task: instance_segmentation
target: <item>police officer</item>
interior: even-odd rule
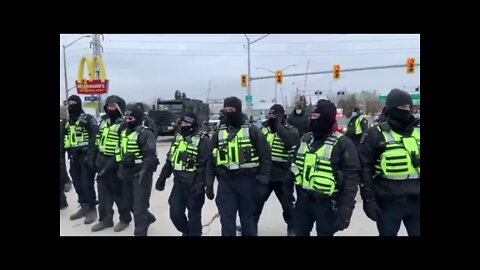
[[[417,125],[419,120],[412,115],[412,100],[409,94],[398,89],[393,89],[388,95],[386,101],[385,121],[369,129],[360,142],[359,153],[363,169],[362,182],[360,187],[364,211],[369,218],[376,222],[380,236],[396,236],[403,220],[409,236],[420,236],[420,129]]]
[[[97,122],[93,116],[89,114],[85,114],[82,108],[82,103],[80,97],[76,95],[73,95],[68,98],[68,106],[69,118],[64,127],[64,148],[68,153],[70,161],[70,174],[73,180],[73,184],[78,196],[78,201],[81,205],[81,209],[69,217],[71,221],[85,217],[84,223],[89,224],[95,221],[97,217],[96,203],[96,197],[94,185],[95,171],[94,167],[95,151],[95,138],[98,131],[98,127]]]
[[[264,196],[268,191],[269,178],[271,167],[271,152],[265,137],[257,127],[249,123],[246,115],[242,114],[242,103],[237,97],[229,97],[224,100],[225,125],[223,123],[213,136],[211,142],[213,163],[215,168],[215,175],[218,180],[216,203],[219,210],[220,220],[222,227],[222,236],[236,236],[236,219],[238,211],[242,228],[242,236],[256,236],[256,228],[254,216],[255,204],[255,196]],[[206,185],[209,192],[208,187],[213,187],[214,176],[207,174]]]
[[[354,108],[352,112],[352,114],[347,127],[346,136],[351,139],[351,140],[357,148],[363,133],[368,129],[368,121],[360,110],[359,108]]]
[[[287,120],[289,124],[297,128],[300,138],[308,131],[308,127],[309,123],[308,117],[300,106],[296,106],[292,113],[289,116]]]
[[[147,127],[151,129],[154,133],[155,137],[159,136],[158,135],[158,129],[156,125],[154,120],[149,117],[148,116],[145,112],[143,105],[143,103],[139,102],[134,105],[137,106],[145,113],[143,122],[142,124]]]
[[[68,205],[68,204],[65,192],[69,192],[72,184],[67,172],[65,161],[64,138],[64,128],[65,123],[64,119],[61,119],[60,126],[60,210],[62,210],[69,206]]]
[[[170,150],[167,154],[167,160],[156,183],[156,189],[160,191],[164,190],[166,179],[170,177],[173,171],[174,177],[174,184],[169,198],[170,210],[170,217],[177,230],[181,232],[183,236],[202,236],[201,212],[205,199],[205,184],[207,165],[210,155],[210,141],[208,135],[198,129],[198,121],[196,115],[192,113],[188,113],[182,116],[180,126],[180,130],[171,146]],[[207,196],[211,201],[213,198],[213,186],[208,188],[211,192]],[[185,214],[185,209],[188,209],[188,220]]]
[[[104,109],[107,114],[103,116],[99,125],[101,130],[97,136],[97,152],[95,165],[98,170],[97,179],[97,183],[99,202],[99,223],[95,224],[91,229],[93,232],[102,230],[109,227],[113,227],[113,214],[114,216],[113,203],[116,203],[119,214],[119,222],[114,228],[115,233],[123,230],[128,226],[132,219],[129,208],[125,204],[122,198],[122,181],[118,178],[117,173],[118,168],[116,160],[116,156],[120,148],[120,138],[123,127],[123,112],[125,111],[126,103],[120,96],[112,95],[106,98]]]
[[[118,171],[118,175],[123,182],[123,195],[127,206],[133,211],[135,227],[134,232],[134,236],[147,236],[148,227],[157,219],[148,211],[152,185],[152,176],[159,163],[156,154],[156,139],[154,133],[148,128],[142,125],[144,113],[138,106],[134,106],[131,110],[125,113],[126,129],[122,131],[121,136],[120,163]]]
[[[283,211],[283,217],[287,225],[287,235],[291,236],[294,234],[293,229],[293,214],[294,204],[293,188],[294,186],[292,174],[290,170],[291,164],[294,158],[294,154],[299,145],[300,141],[297,129],[286,122],[286,116],[283,106],[279,104],[275,104],[270,109],[267,116],[268,120],[262,123],[262,133],[264,134],[271,149],[272,163],[270,179],[267,193],[262,197],[256,198],[255,219],[257,225],[265,203],[273,190],[282,207]]]
[[[360,180],[360,165],[357,151],[351,140],[336,131],[336,107],[332,102],[325,100],[319,100],[310,116],[310,132],[303,135],[292,170],[295,176],[295,182],[297,190],[297,200],[294,212],[294,228],[296,236],[309,236],[315,222],[316,225],[317,236],[333,236],[337,231],[346,229],[349,225],[355,202],[355,198]]]

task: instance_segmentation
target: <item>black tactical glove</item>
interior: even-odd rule
[[[136,173],[134,176],[134,177],[138,177],[138,183],[140,184],[146,172],[146,170],[142,169],[141,168],[140,172]]]
[[[257,187],[256,194],[256,196],[257,200],[259,198],[263,198],[267,195],[268,191],[268,185],[267,185],[260,183],[259,183]]]
[[[334,226],[337,230],[341,231],[347,228],[348,228],[350,221],[351,216],[354,208],[342,206],[337,210],[337,216],[335,221]]]
[[[206,195],[209,200],[213,200],[215,195],[214,192],[213,185],[210,185],[206,186]]]
[[[158,191],[163,191],[165,189],[165,185],[166,179],[162,179],[159,177],[156,182],[155,187]]]
[[[367,217],[376,222],[378,221],[382,213],[380,208],[375,200],[366,200],[365,202],[364,200],[363,207],[365,214],[366,212]]]
[[[205,188],[204,183],[200,182],[196,182],[198,183],[194,183],[190,189],[190,191],[193,197],[196,197],[200,195],[204,192]]]

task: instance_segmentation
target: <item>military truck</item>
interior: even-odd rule
[[[175,93],[175,99],[171,100],[165,100],[157,99],[155,109],[148,112],[148,116],[155,121],[158,129],[158,136],[173,136],[178,132],[179,120],[184,113],[194,113],[197,117],[200,129],[207,131],[208,127],[209,113],[209,105],[200,100],[192,99],[187,98],[185,93],[181,93],[178,89]]]

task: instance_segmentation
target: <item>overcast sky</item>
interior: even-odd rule
[[[246,37],[242,34],[199,34],[191,35],[183,34],[175,35],[105,34],[103,43],[103,58],[105,62],[110,86],[109,94],[115,94],[122,97],[128,102],[142,101],[152,104],[157,97],[164,99],[173,99],[175,90],[179,89],[190,97],[205,100],[210,80],[211,84],[210,98],[223,98],[234,95],[244,100],[248,89],[241,87],[240,76],[248,70],[247,60]],[[256,77],[272,75],[267,71],[255,67],[260,67],[274,71],[293,65],[297,66],[286,69],[284,74],[307,72],[307,61],[309,61],[309,72],[331,70],[334,64],[340,64],[342,69],[386,65],[406,64],[407,58],[416,57],[416,63],[420,63],[420,34],[354,34],[348,35],[326,34],[272,34],[251,45],[251,76]],[[394,88],[412,90],[420,84],[420,66],[414,74],[407,74],[405,68],[399,68],[350,72],[343,73],[340,80],[334,80],[332,74],[308,75],[306,83],[307,94],[318,89],[328,91],[331,85],[333,90],[346,90],[353,92],[364,90],[376,90],[380,93],[385,93]],[[84,55],[92,56],[92,49],[88,47],[92,38],[83,38],[66,49],[68,80],[68,86],[72,88],[77,77],[80,59]],[[253,103],[263,99],[271,101],[274,96],[274,79],[265,79],[252,82]],[[305,76],[285,77],[283,85],[278,85],[278,100],[280,100],[281,89],[290,102],[294,88],[304,89]],[[70,43],[82,35],[68,34],[60,34],[60,100],[64,100],[64,74],[62,45]],[[247,34],[251,41],[263,36],[258,34]],[[70,94],[77,92],[73,90]]]

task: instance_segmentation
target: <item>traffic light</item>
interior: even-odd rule
[[[248,78],[247,74],[242,74],[241,77],[241,86],[243,87],[247,87],[248,85]]]
[[[284,77],[283,71],[276,71],[276,83],[278,84],[282,84],[283,82],[283,75]]]
[[[338,65],[334,65],[333,68],[333,78],[335,79],[339,79],[340,77],[340,65],[336,64]]]
[[[415,58],[408,58],[407,63],[407,73],[410,74],[415,72]]]

